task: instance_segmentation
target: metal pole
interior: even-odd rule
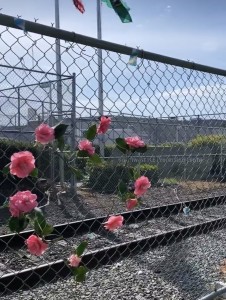
[[[75,83],[76,85],[75,77],[75,73],[73,73],[72,78],[72,102],[71,121],[71,130],[72,128],[71,135],[71,150],[73,154],[75,149],[76,136],[75,138],[76,124],[76,88]],[[71,190],[73,194],[76,193],[76,177],[74,173],[72,171],[71,174]],[[75,167],[75,157],[73,157],[72,163],[72,167]]]
[[[60,39],[58,38],[56,38],[56,63],[57,83],[57,102],[58,118],[60,122],[62,119],[62,93],[61,74],[61,58]],[[62,188],[64,184],[64,162],[62,152],[60,152],[59,155],[59,162],[60,182]],[[59,0],[55,0],[55,26],[58,30],[60,27],[59,6]]]
[[[41,104],[42,108],[42,121],[43,123],[45,119],[44,112],[44,101],[42,101],[42,106]]]
[[[53,126],[52,117],[52,83],[50,83],[49,90],[49,125],[52,126]]]
[[[98,48],[98,89],[99,109],[99,115],[102,116],[103,114],[103,75],[102,56],[102,49]],[[101,0],[97,0],[97,37],[100,41],[102,38],[101,17]],[[103,140],[104,136],[102,135],[100,135],[100,145],[99,143],[100,149],[100,156],[104,157],[104,142]]]
[[[55,49],[56,53],[56,64],[57,82],[57,99],[58,117],[61,121],[62,119],[62,93],[61,74],[61,58],[60,39],[58,38],[56,38],[56,45]],[[59,8],[59,0],[55,0],[55,26],[58,30],[60,27]]]
[[[198,300],[212,300],[216,299],[216,297],[223,295],[225,292],[226,294],[226,287],[223,287],[218,290],[213,292],[208,295],[201,298]]]
[[[17,89],[18,103],[18,127],[22,126],[21,125],[20,114],[20,105],[21,107],[20,98],[20,88]]]
[[[51,147],[50,154],[50,172],[51,182],[53,183],[55,175],[55,162],[54,155],[54,151]],[[51,127],[55,124],[53,124],[52,105],[52,84],[50,81],[49,92],[49,111],[50,109],[49,116],[49,124]]]

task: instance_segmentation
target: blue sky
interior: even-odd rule
[[[133,23],[123,24],[115,13],[104,4],[102,6],[102,31],[103,39],[136,48],[138,46],[144,50],[215,67],[226,69],[226,0],[126,0],[127,4],[131,9],[130,13],[133,19]],[[226,97],[226,80],[222,81],[214,75],[210,76],[178,68],[175,73],[173,66],[159,65],[153,62],[137,60],[139,67],[135,68],[127,65],[128,56],[103,51],[104,63],[104,101],[106,110],[157,117],[181,115],[199,115],[203,113],[220,113],[224,112]],[[10,30],[14,35],[4,32],[1,36],[3,43],[1,43],[0,63],[32,68],[36,62],[35,69],[54,72],[55,64],[54,39],[44,38],[31,33],[27,36],[20,30]],[[63,40],[61,44],[62,54],[62,66],[63,72],[76,73],[76,91],[79,105],[94,108],[96,112],[98,107],[97,54],[94,49],[86,46],[86,52],[82,52],[78,45],[65,52],[65,44]],[[61,28],[70,31],[89,36],[96,37],[96,0],[83,0],[86,11],[83,15],[74,7],[71,0],[59,0],[60,4]],[[39,18],[38,22],[49,26],[54,20],[54,0],[1,0],[2,13],[14,16],[20,15],[24,19],[34,21],[34,18]],[[8,75],[8,81],[4,80],[5,72],[2,77],[1,85],[10,84],[15,86],[40,82],[42,78],[21,73]],[[21,90],[25,98],[36,93],[32,90]],[[65,92],[65,102],[70,101],[69,94]],[[45,80],[53,80],[53,77],[46,76]],[[20,37],[20,43],[16,43],[16,37]],[[35,94],[40,99],[40,91]],[[43,97],[49,97],[48,92]],[[24,111],[28,111],[25,104]]]
[[[177,58],[188,59],[200,63],[226,69],[226,41],[225,37],[226,31],[226,0],[221,0],[135,0],[125,0],[131,9],[131,15],[134,23],[122,24],[113,11],[104,5],[102,7],[102,15],[103,39],[114,42],[128,45],[134,47],[139,46],[145,50]],[[83,0],[86,10],[83,15],[73,7],[72,0],[60,0],[61,28],[82,34],[95,37],[96,35],[96,0]],[[54,20],[54,0],[1,0],[2,13],[15,16],[21,14],[23,19],[34,20],[34,17],[39,18],[38,22],[50,25]]]

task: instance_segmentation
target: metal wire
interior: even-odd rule
[[[27,34],[17,28],[12,17],[1,14],[0,41],[0,159],[2,167],[7,164],[13,152],[28,148],[34,151],[42,180],[24,182],[10,177],[1,176],[0,193],[1,204],[18,190],[30,189],[38,195],[39,202],[49,223],[55,226],[54,234],[62,239],[51,246],[51,250],[41,257],[33,258],[29,256],[23,243],[27,235],[8,236],[7,219],[10,213],[5,208],[0,211],[1,218],[0,237],[1,252],[0,279],[2,294],[23,289],[21,282],[35,292],[36,284],[69,276],[62,261],[55,262],[68,256],[76,244],[83,239],[89,240],[89,248],[84,257],[85,264],[94,269],[129,257],[153,272],[153,282],[159,282],[160,278],[179,290],[181,298],[170,299],[196,299],[208,293],[210,284],[223,276],[219,269],[224,259],[222,248],[225,224],[226,121],[225,117],[226,71],[139,50],[137,67],[128,65],[132,48],[79,35],[25,20]],[[135,212],[126,212],[125,204],[119,200],[117,193],[118,182],[123,179],[130,184],[124,165],[126,159],[115,146],[115,139],[138,135],[149,147],[145,154],[133,154],[128,160],[130,166],[139,165],[142,174],[150,178],[152,186]],[[100,112],[112,118],[111,127],[105,135],[94,139],[96,151],[101,153],[105,166],[90,166],[85,159],[75,157],[75,151],[87,128],[99,120]],[[69,125],[66,135],[66,147],[63,154],[64,164],[60,172],[59,152],[34,147],[34,130],[43,121],[54,127],[60,120]],[[110,234],[104,229],[102,224],[110,214],[124,214],[126,222],[120,231]],[[68,47],[61,46],[61,74],[57,74],[55,58],[55,38],[70,43]],[[100,61],[98,48],[102,50],[102,65],[103,91],[100,91],[98,72]],[[62,90],[62,111],[58,108],[57,87],[60,83]],[[19,272],[26,268],[33,268],[25,279]],[[45,272],[53,270],[48,280],[44,273],[41,264],[45,264]],[[81,174],[71,174],[71,167],[79,169]],[[100,106],[100,93],[104,98]],[[143,255],[150,255],[144,262]],[[34,281],[28,279],[38,276]]]

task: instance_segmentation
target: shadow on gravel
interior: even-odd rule
[[[198,299],[202,294],[209,291],[207,283],[203,278],[203,269],[204,268],[200,269],[200,263],[197,265],[190,260],[191,254],[190,255],[187,249],[186,243],[185,242],[182,246],[182,243],[173,245],[166,249],[159,249],[159,253],[154,251],[153,257],[150,261],[144,260],[140,256],[137,258],[138,262],[145,266],[147,269],[152,270],[155,275],[161,278],[166,282],[171,283],[175,287],[181,292],[181,296],[180,300],[185,300],[189,299],[194,300]]]
[[[73,201],[79,213],[84,216],[84,220],[86,219],[95,218],[97,217],[85,204],[82,198],[83,197],[78,197],[76,194],[70,193],[70,201]],[[98,231],[94,232],[109,240],[112,242],[117,243],[122,243],[123,241],[115,234],[111,232],[105,230],[103,226],[101,226]],[[66,211],[65,209],[64,213],[66,213]],[[64,208],[66,209],[66,207]]]

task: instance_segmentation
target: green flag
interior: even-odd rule
[[[116,13],[119,17],[123,23],[127,23],[132,22],[132,19],[129,13],[130,8],[127,5],[124,1],[120,0],[102,0],[103,3],[104,1],[109,8],[113,8]]]

